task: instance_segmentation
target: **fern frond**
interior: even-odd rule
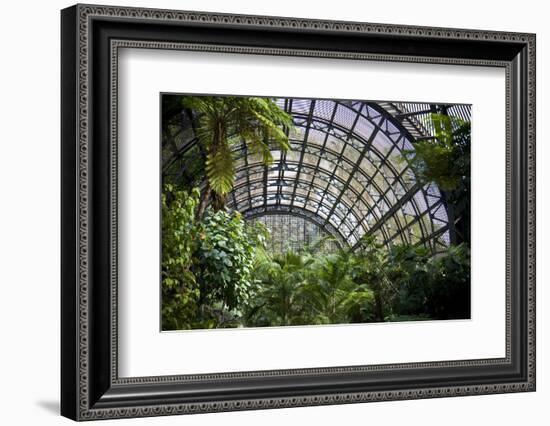
[[[210,186],[213,191],[221,195],[225,195],[231,191],[233,187],[235,178],[234,159],[230,150],[225,144],[222,144],[216,152],[212,152],[207,155],[206,164],[206,172]]]

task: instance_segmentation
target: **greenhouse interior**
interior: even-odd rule
[[[470,319],[470,136],[471,105],[319,99],[163,94],[161,151],[162,169],[162,256],[161,275],[162,297],[162,330],[319,325],[426,320]]]

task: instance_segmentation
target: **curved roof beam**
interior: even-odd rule
[[[326,222],[340,222],[342,217],[353,218],[353,224],[349,219],[344,222],[349,236],[353,235],[355,241],[367,232],[374,233],[384,229],[387,225],[381,218],[393,220],[394,230],[383,231],[385,241],[389,241],[387,234],[403,233],[407,228],[418,222],[410,223],[403,219],[403,215],[420,216],[432,205],[425,197],[425,190],[414,182],[414,175],[407,165],[395,163],[394,157],[402,158],[402,149],[412,149],[412,144],[399,126],[392,124],[388,117],[367,103],[356,102],[354,109],[337,101],[318,101],[287,99],[278,101],[293,115],[298,131],[289,135],[294,152],[273,151],[276,166],[265,167],[259,163],[252,163],[243,145],[235,147],[237,161],[243,160],[244,164],[237,169],[237,174],[242,174],[244,179],[238,178],[236,190],[241,190],[245,179],[248,187],[252,184],[250,176],[262,174],[265,184],[264,205],[283,204],[283,192],[288,195],[288,188],[283,189],[283,182],[294,181],[294,186],[290,199],[291,206],[303,181],[300,175],[310,173],[326,183],[325,189],[318,185],[311,185],[305,198],[318,204],[318,214],[330,204],[330,212],[322,214]],[[349,130],[342,126],[345,120],[336,121],[337,111],[351,111],[355,118],[348,117]],[[321,102],[326,110],[324,115],[318,116],[315,112],[317,102]],[[419,239],[429,232],[426,226],[421,222]],[[301,103],[299,112],[295,112],[292,105],[297,101]],[[375,218],[375,222],[366,225],[365,217]],[[342,204],[347,211],[336,213]],[[364,204],[366,208],[358,209],[357,204]],[[274,183],[277,187],[275,192],[271,188]],[[355,201],[342,203],[347,198]],[[361,120],[368,120],[370,124],[366,125]],[[356,128],[362,128],[360,133],[355,132]],[[261,199],[261,195],[256,195],[255,200]],[[365,164],[371,169],[365,171]],[[322,190],[320,197],[316,190]],[[239,201],[245,201],[241,194]],[[368,231],[370,225],[374,230]],[[311,138],[314,133],[317,139]]]
[[[234,191],[232,192],[238,192],[243,188],[251,188],[252,182],[263,182],[268,189],[274,183],[280,185],[289,181],[303,183],[327,192],[335,199],[342,194],[342,191],[351,191],[342,200],[351,200],[348,202],[350,209],[355,208],[359,209],[358,213],[362,218],[366,215],[371,214],[377,217],[381,215],[368,205],[372,200],[365,199],[365,195],[371,196],[364,189],[360,191],[351,186],[345,187],[345,181],[339,177],[335,176],[331,179],[326,171],[319,169],[316,170],[313,166],[306,164],[301,164],[301,173],[300,177],[294,176],[279,178],[280,174],[272,177],[268,177],[266,182],[262,164],[254,164],[247,167],[238,168],[237,173],[241,175],[236,181]],[[296,174],[300,163],[288,162],[284,168],[285,170]],[[377,191],[377,195],[383,196],[384,192],[379,189],[374,182],[369,184]],[[358,204],[359,200],[362,200],[365,211],[361,210]],[[310,190],[305,197],[310,200],[312,190]],[[273,172],[278,172],[278,167],[270,169]],[[292,195],[297,195],[295,190]],[[298,184],[296,184],[294,188],[298,188]],[[322,198],[326,194],[321,194]],[[320,200],[316,199],[314,201],[318,202]]]
[[[234,207],[241,212],[243,203],[252,206],[252,202],[246,203],[251,200],[263,195],[256,192],[260,189],[263,189],[263,180],[257,179],[235,187],[234,193],[238,193],[241,188],[250,188],[250,197],[245,192],[245,195],[236,196],[232,203],[228,204],[228,207]],[[282,197],[282,195],[293,195],[293,199],[289,206],[293,207],[296,205],[306,205],[308,200],[305,196],[293,193],[289,188],[293,185],[284,185],[286,189],[282,189],[282,185],[268,186],[267,194],[271,195],[275,194],[276,197]],[[301,179],[296,179],[295,182],[298,182],[299,189],[311,189],[311,187],[316,188],[315,194],[320,195],[325,191],[325,187],[309,181],[305,181]],[[342,201],[348,212],[352,213],[356,218],[357,222],[360,222],[363,215],[359,212],[353,210],[352,204],[347,200]],[[321,198],[318,203],[330,209],[333,206],[324,202]],[[346,217],[341,215],[341,212],[337,212],[337,216],[343,223]],[[318,208],[314,211],[318,214]],[[286,179],[285,183],[291,181]],[[335,193],[333,197],[338,196]]]
[[[288,135],[292,150],[284,152],[274,148],[272,152],[276,162],[269,166],[261,164],[247,152],[245,143],[232,147],[237,163],[235,187],[229,198],[231,207],[243,211],[254,211],[258,215],[279,211],[283,213],[307,211],[308,217],[313,214],[318,225],[332,226],[339,237],[353,246],[365,233],[380,235],[382,241],[388,244],[397,239],[407,242],[426,245],[435,250],[436,239],[442,244],[448,243],[450,227],[443,198],[438,188],[433,184],[421,186],[417,183],[413,172],[404,158],[406,150],[412,150],[419,131],[414,135],[412,123],[432,111],[430,104],[379,102],[290,99],[277,99],[278,104],[293,116],[296,128]],[[187,152],[196,140],[192,137],[179,147],[179,153]],[[462,116],[469,117],[469,106],[452,106]],[[429,137],[428,130],[419,128]]]

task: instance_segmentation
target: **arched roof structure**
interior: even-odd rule
[[[454,238],[452,221],[448,216],[444,195],[434,183],[420,185],[406,159],[408,151],[412,151],[417,140],[434,137],[429,114],[438,111],[470,120],[470,107],[466,105],[444,105],[286,98],[276,100],[278,105],[292,115],[295,127],[289,134],[290,149],[284,152],[274,146],[271,152],[274,160],[268,167],[254,156],[249,154],[244,143],[234,145],[233,150],[236,160],[236,178],[234,188],[228,199],[228,207],[239,211],[249,219],[272,214],[294,215],[315,224],[340,242],[354,247],[365,234],[373,235],[383,244],[405,243],[428,246],[434,253],[443,250]],[[191,136],[188,143],[193,144],[195,139]]]

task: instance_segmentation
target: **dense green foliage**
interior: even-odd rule
[[[349,248],[338,249],[325,238],[298,251],[289,250],[283,253],[268,253],[265,248],[270,236],[264,225],[248,223],[238,212],[225,211],[225,196],[233,189],[235,178],[234,145],[244,142],[248,151],[265,164],[273,162],[269,145],[285,152],[289,146],[286,132],[292,125],[292,119],[270,99],[234,97],[172,97],[162,113],[173,117],[185,108],[194,119],[194,131],[199,143],[184,154],[193,158],[164,185],[162,196],[162,330],[232,327],[253,327],[466,318],[470,318],[470,258],[469,247],[470,181],[470,125],[442,114],[432,115],[436,139],[418,141],[406,159],[421,184],[433,182],[443,190],[448,213],[464,243],[450,246],[446,252],[433,255],[426,247],[406,245],[382,246],[371,236],[363,237],[353,251]],[[167,168],[178,168],[177,162],[168,162]]]
[[[261,244],[263,236],[253,227],[247,225],[239,213],[230,214],[224,211],[214,212],[210,210],[198,227],[198,237],[195,264],[194,268],[200,278],[200,302],[203,316],[215,321],[216,326],[229,326],[233,324],[234,320],[242,315],[242,310],[248,306],[253,283],[252,272],[256,245]]]
[[[450,248],[449,252],[434,257],[429,256],[425,248],[402,245],[393,247],[389,252],[368,236],[357,251],[341,250],[336,253],[310,252],[306,250],[300,253],[289,251],[285,254],[262,258],[257,273],[259,290],[249,304],[250,308],[242,325],[249,326],[353,323],[420,319],[439,319],[468,318],[470,314],[470,295],[469,252],[465,245]]]
[[[442,114],[434,114],[430,116],[434,127],[435,138],[422,140],[415,143],[415,149],[408,152],[409,156],[409,162],[415,171],[417,179],[423,182],[435,182],[442,190],[451,191],[466,183],[462,181],[470,177],[470,123],[464,122],[457,118]]]
[[[253,283],[252,270],[256,248],[262,245],[265,238],[265,230],[258,225],[247,225],[239,213],[230,214],[224,211],[207,210],[203,221],[197,221],[195,217],[199,196],[198,188],[190,192],[175,190],[173,186],[165,185],[162,197],[162,323],[163,329],[175,329],[229,327],[235,325],[235,318],[242,316],[241,310],[248,305]]]
[[[195,209],[199,199],[199,193],[197,189],[189,193],[177,190],[171,185],[165,185],[162,195],[162,328],[166,330],[171,329],[185,329],[194,328],[198,312],[200,293],[195,274],[192,270],[196,231],[195,214]]]
[[[209,210],[202,221],[195,220],[195,208],[198,202],[198,189],[189,193],[166,186],[163,195],[163,259],[162,264],[163,312],[163,329],[172,329],[352,323],[422,319],[468,318],[470,306],[469,252],[465,245],[451,247],[447,253],[431,257],[425,248],[400,245],[389,250],[377,244],[372,237],[365,237],[355,252],[345,249],[334,252],[325,252],[322,243],[298,252],[288,251],[283,254],[269,254],[263,248],[267,232],[264,226],[247,224],[240,214]]]
[[[422,183],[435,182],[445,193],[449,213],[455,222],[455,228],[460,234],[460,241],[470,242],[470,186],[471,166],[470,162],[471,128],[470,123],[448,115],[435,113],[430,116],[435,132],[435,138],[416,142],[414,150],[409,151],[407,160],[415,172],[417,180]]]

